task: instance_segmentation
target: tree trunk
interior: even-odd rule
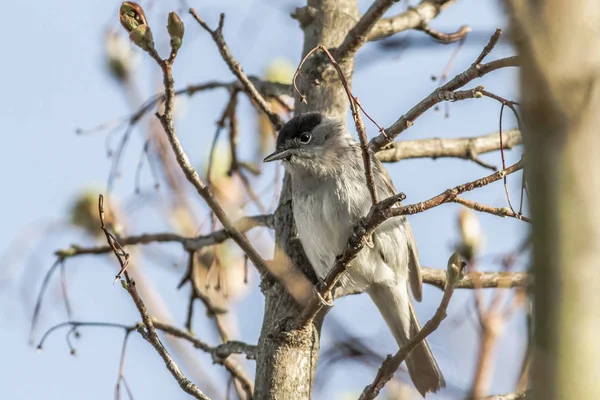
[[[291,329],[288,322],[299,314],[301,309],[280,285],[266,278],[261,285],[265,298],[265,309],[261,335],[258,342],[258,353],[256,361],[255,399],[274,399],[289,400],[310,398],[319,351],[320,321],[304,330]],[[358,19],[357,0],[309,0],[307,7],[297,10],[295,15],[300,22],[304,32],[304,41],[303,56],[314,47],[321,44],[329,48],[338,46]],[[308,103],[304,105],[296,94],[295,109],[296,114],[310,110],[318,110],[345,119],[348,104],[346,95],[333,69],[321,54],[316,54],[304,63],[303,72],[309,79],[317,78],[322,82],[318,87],[298,78],[298,87],[306,97]],[[286,254],[294,268],[302,271],[315,282],[315,276],[297,238],[291,205],[291,187],[289,179],[286,174],[276,217],[276,253],[281,251]],[[347,80],[351,80],[353,61],[343,66]],[[282,258],[276,255],[277,260]]]
[[[526,148],[526,169],[530,186],[530,200],[533,217],[533,266],[535,285],[533,395],[540,399],[596,399],[600,397],[600,342],[597,335],[600,329],[600,216],[598,196],[600,192],[600,35],[600,3],[596,0],[555,0],[521,1],[511,1],[516,39],[523,62],[521,74],[521,93],[525,126],[523,135]]]

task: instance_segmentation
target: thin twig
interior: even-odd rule
[[[187,237],[172,233],[143,234],[120,238],[120,242],[121,246],[158,243],[166,243],[170,242],[181,243],[185,251],[198,251],[203,248],[211,245],[218,244],[230,239],[226,229],[221,229],[208,234],[194,237]],[[272,214],[260,215],[243,217],[232,223],[239,232],[246,232],[256,227],[265,227],[272,228],[274,223],[274,218]],[[73,245],[69,248],[55,251],[55,255],[60,259],[64,259],[85,255],[110,253],[113,249],[109,246],[82,247],[77,245]]]
[[[222,31],[224,22],[225,15],[221,14],[217,29],[213,30],[201,19],[192,7],[189,11],[193,17],[212,37],[216,44],[223,59],[226,63],[233,74],[237,77],[243,88],[253,102],[259,109],[265,113],[276,130],[280,130],[284,123],[280,116],[272,110],[270,106],[243,71],[239,63],[234,58],[223,37]]]
[[[211,354],[213,358],[213,362],[222,364],[233,377],[241,383],[248,399],[252,399],[253,395],[253,385],[249,378],[245,375],[240,366],[233,358],[229,357],[232,354],[247,354],[249,359],[254,359],[256,356],[256,347],[237,341],[224,343],[216,347],[212,347],[188,332],[168,324],[153,320],[155,328],[175,337],[181,338],[188,341],[197,348]]]
[[[457,0],[440,0],[434,1],[426,0],[422,0],[420,4],[415,7],[411,7],[407,10],[397,15],[387,18],[383,18],[376,22],[368,36],[368,41],[380,40],[401,32],[412,29],[417,29],[438,16],[441,11],[449,5]]]
[[[510,217],[521,220],[525,222],[531,223],[531,219],[515,212],[509,208],[505,207],[499,208],[493,207],[478,203],[473,201],[458,197],[456,197],[453,202],[460,204],[468,208],[481,212],[483,212],[503,217]]]
[[[124,286],[132,298],[142,318],[145,329],[141,327],[137,331],[151,344],[164,361],[167,368],[171,374],[175,379],[183,391],[198,399],[208,400],[209,398],[194,384],[184,375],[178,366],[174,361],[156,334],[152,320],[142,300],[137,291],[134,281],[131,280]]]
[[[359,48],[367,42],[370,32],[383,15],[397,0],[375,0],[369,8],[353,28],[349,31],[344,40],[337,49],[335,56],[342,64],[346,62],[355,55]]]
[[[68,321],[53,326],[46,331],[38,343],[37,348],[38,350],[42,350],[45,342],[48,337],[55,331],[65,327],[75,328],[84,327],[99,327],[118,328],[126,331],[131,328],[126,325],[122,324],[106,322],[92,322],[72,321]]]
[[[506,288],[527,287],[533,284],[533,280],[532,276],[524,272],[491,272],[471,271],[463,276],[455,285],[456,289]],[[446,275],[445,270],[425,267],[421,267],[421,271],[423,282],[443,290],[446,284]]]
[[[51,277],[56,269],[62,264],[64,263],[64,258],[59,256],[57,259],[48,271],[45,276],[41,287],[37,297],[31,324],[29,335],[29,343],[33,344],[42,304],[43,298]]]
[[[450,81],[436,89],[428,96],[403,115],[383,133],[372,139],[370,145],[372,149],[376,152],[392,141],[397,136],[402,132],[414,124],[414,121],[426,111],[440,102],[448,99],[441,95],[444,93],[450,93],[465,85],[474,79],[481,77],[493,71],[501,68],[518,66],[518,57],[510,57],[498,60],[485,64],[480,64],[493,48],[497,42],[502,31],[498,29],[472,65],[468,69],[457,75]]]
[[[107,229],[105,224],[103,204],[103,196],[99,194],[98,209],[102,230],[105,234],[107,242],[113,251],[120,265],[120,270],[117,279],[120,279],[121,272],[125,276],[125,280],[122,284],[131,297],[142,319],[143,325],[138,327],[138,331],[146,341],[152,345],[163,360],[167,369],[178,383],[182,390],[187,393],[198,399],[209,400],[207,396],[194,384],[184,375],[178,366],[174,361],[156,334],[153,324],[145,305],[138,292],[134,281],[130,278],[126,269],[129,258],[129,254],[125,252],[117,240]]]
[[[466,25],[461,26],[456,32],[450,33],[443,33],[430,28],[428,24],[423,24],[419,29],[433,38],[437,41],[444,44],[449,44],[465,39],[468,33],[472,31],[470,27]]]
[[[116,400],[120,400],[121,387],[121,383],[123,383],[130,399],[131,400],[134,398],[124,376],[125,360],[127,345],[130,333],[137,328],[135,327],[130,327],[126,329],[122,347],[119,365],[119,372],[117,382],[115,386],[115,396]]]
[[[446,317],[446,312],[451,298],[454,291],[456,278],[460,275],[464,265],[459,256],[456,252],[448,261],[447,278],[447,282],[442,299],[433,317],[424,325],[422,329],[405,344],[402,347],[393,357],[389,356],[384,361],[372,383],[366,387],[359,398],[359,400],[371,400],[376,398],[380,391],[389,380],[391,380],[400,365],[408,356],[412,350],[424,340],[430,334],[438,328],[440,324]]]

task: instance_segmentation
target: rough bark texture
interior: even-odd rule
[[[255,399],[279,399],[284,400],[307,399],[311,397],[312,384],[319,353],[320,321],[304,330],[290,329],[288,322],[301,311],[282,287],[278,284],[269,280],[263,280],[262,287],[265,298],[265,310],[256,363]],[[329,48],[337,47],[358,19],[357,0],[308,0],[309,9],[297,10],[296,15],[303,15],[301,22],[304,33],[304,41],[303,56],[314,47],[321,44]],[[326,58],[317,53],[307,61],[303,68],[304,75],[309,78],[318,78],[321,82],[320,86],[315,86],[298,78],[298,86],[307,99],[307,104],[302,104],[296,95],[295,110],[299,113],[309,110],[319,110],[335,116],[345,117],[348,105],[346,95],[333,69],[329,67]],[[304,272],[315,281],[315,277],[297,238],[293,218],[291,204],[291,186],[286,175],[275,222],[276,240],[276,253],[284,253],[288,256],[276,254],[275,259],[280,261],[286,258],[291,261],[294,267]],[[342,66],[350,82],[353,65],[351,61]]]
[[[597,337],[600,326],[600,290],[600,213],[597,208],[600,191],[600,112],[600,2],[592,0],[576,0],[568,2],[557,0],[515,1],[511,3],[517,44],[523,59],[521,82],[525,128],[523,134],[534,224],[533,229],[535,289],[533,395],[540,399],[597,399],[600,395],[600,342]]]

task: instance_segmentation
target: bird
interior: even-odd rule
[[[301,244],[318,278],[324,279],[345,247],[356,223],[371,210],[372,200],[367,184],[361,146],[346,129],[344,121],[317,111],[300,114],[289,120],[279,131],[274,152],[265,158],[264,162],[282,161],[284,168],[291,178],[293,215]],[[402,348],[421,328],[409,293],[410,289],[416,301],[422,301],[422,281],[416,243],[410,226],[405,216],[397,216],[389,219],[376,228],[364,247],[350,264],[340,279],[342,291],[367,292],[382,316],[398,345]],[[417,390],[425,397],[428,392],[436,392],[445,386],[445,380],[428,343],[424,340],[408,354],[406,362],[410,377]],[[387,170],[369,149],[375,184],[379,199],[384,199],[397,193]]]

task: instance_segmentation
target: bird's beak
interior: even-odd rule
[[[291,155],[291,150],[289,149],[285,149],[287,150],[277,150],[271,154],[264,158],[263,162],[270,162],[278,160],[286,159],[287,158]]]

